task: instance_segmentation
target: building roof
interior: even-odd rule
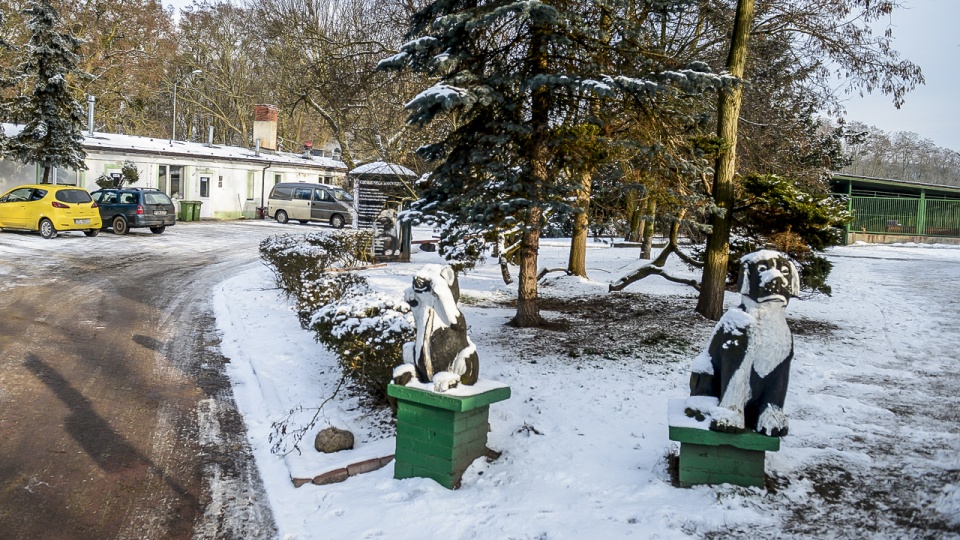
[[[207,145],[203,143],[180,141],[171,141],[167,139],[95,132],[93,136],[85,135],[82,145],[86,151],[112,152],[147,155],[162,157],[183,158],[217,161],[245,162],[262,166],[269,165],[303,167],[327,171],[334,170],[345,171],[348,167],[341,161],[330,158],[309,155],[267,151],[262,150],[258,156],[253,149],[231,146]],[[2,124],[3,131],[10,137],[21,131],[22,125]]]
[[[901,180],[869,177],[837,173],[832,173],[831,181],[836,183],[848,181],[854,190],[864,190],[883,191],[902,194],[919,196],[921,191],[927,195],[942,196],[953,198],[960,196],[960,187],[937,184],[925,183]]]
[[[388,163],[381,161],[377,161],[358,166],[347,174],[354,175],[391,175],[417,178],[418,174],[407,168],[397,164]]]

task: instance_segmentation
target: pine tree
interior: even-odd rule
[[[537,251],[546,213],[569,210],[569,196],[583,190],[580,179],[564,175],[556,151],[569,141],[570,127],[603,120],[587,117],[591,102],[622,99],[636,100],[653,109],[661,107],[666,96],[718,87],[722,80],[699,63],[689,67],[672,65],[645,49],[648,18],[653,6],[664,12],[690,4],[689,0],[670,0],[585,2],[556,0],[528,1],[436,0],[412,16],[409,40],[398,54],[379,63],[380,69],[411,69],[439,79],[435,85],[416,96],[408,105],[411,123],[423,126],[445,113],[453,119],[453,127],[443,141],[419,148],[419,156],[438,162],[413,210],[428,218],[453,220],[440,246],[458,246],[494,230],[520,228],[520,269],[517,313],[512,322],[519,327],[542,325],[537,294]],[[597,58],[613,58],[600,65]],[[597,24],[602,16],[610,24]]]
[[[4,14],[0,11],[0,54],[6,51],[10,51],[14,49],[11,43],[5,39],[6,28]],[[0,65],[0,91],[6,90],[12,83],[12,78],[11,74],[6,66]],[[5,120],[8,116],[8,112],[9,104],[4,100],[0,98],[0,120]],[[0,158],[5,155],[7,139],[4,131],[0,128]]]
[[[60,28],[62,24],[59,15],[47,0],[33,0],[22,13],[27,17],[27,26],[30,36],[26,49],[26,59],[18,67],[17,82],[30,82],[33,91],[13,102],[14,115],[25,120],[23,131],[8,140],[8,151],[13,158],[24,163],[38,163],[44,170],[42,182],[49,183],[51,168],[86,169],[84,162],[86,154],[82,147],[83,109],[70,92],[68,79],[79,74],[77,50],[80,44],[78,40]]]

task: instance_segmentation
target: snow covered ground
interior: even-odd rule
[[[322,407],[318,424],[293,453],[281,458],[271,452],[272,423],[287,420],[292,428],[306,423],[333,393],[340,378],[335,358],[301,329],[291,305],[277,290],[262,287],[273,279],[267,267],[254,269],[223,282],[214,292],[215,311],[235,395],[283,538],[377,538],[524,539],[605,538],[960,537],[960,247],[855,245],[831,250],[833,295],[793,300],[787,311],[797,343],[786,410],[792,424],[780,452],[767,454],[772,491],[726,485],[683,489],[671,486],[666,456],[678,447],[667,438],[667,400],[687,393],[689,363],[705,344],[713,324],[694,314],[694,291],[652,276],[610,295],[606,285],[637,265],[637,251],[591,244],[587,259],[591,281],[550,274],[541,290],[548,318],[566,320],[570,330],[517,330],[503,325],[514,313],[515,286],[504,286],[497,265],[487,265],[461,277],[462,306],[480,355],[482,376],[511,386],[512,399],[491,406],[489,446],[503,453],[496,461],[477,460],[465,473],[461,489],[451,492],[428,479],[393,480],[393,464],[338,484],[294,486],[290,478],[308,478],[358,461],[392,454],[395,446],[388,414],[366,412],[348,392],[342,391]],[[415,253],[413,262],[365,272],[375,288],[399,295],[421,264],[441,261],[435,254]],[[329,425],[352,430],[358,438],[355,450],[322,456],[312,449],[314,432]],[[540,253],[542,267],[564,266],[568,252],[565,241],[544,241]],[[690,272],[675,264],[672,273]],[[728,294],[730,306],[740,295]]]

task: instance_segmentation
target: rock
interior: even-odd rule
[[[354,435],[349,431],[340,429],[332,427],[321,430],[317,435],[315,441],[315,447],[318,452],[331,453],[343,450],[353,449],[354,445]]]

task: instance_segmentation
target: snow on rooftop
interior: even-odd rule
[[[418,177],[417,173],[401,165],[388,163],[381,161],[377,161],[358,166],[347,174],[355,175],[366,174],[389,174],[399,176]]]
[[[261,150],[259,157],[253,149],[233,146],[217,145],[209,146],[204,143],[177,141],[172,142],[168,139],[95,132],[93,136],[85,135],[83,145],[87,151],[96,150],[147,153],[156,155],[186,157],[197,159],[249,161],[265,164],[345,170],[346,166],[343,162],[330,158],[299,154],[267,151]],[[19,133],[23,126],[11,124],[2,124],[3,131],[9,136]]]

